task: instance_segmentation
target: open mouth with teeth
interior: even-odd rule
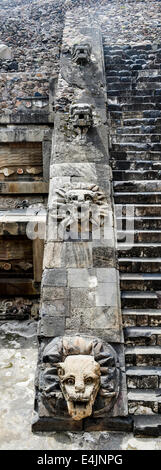
[[[71,401],[71,400],[67,402],[68,407],[68,411],[71,417],[75,420],[80,420],[90,415],[92,411],[92,404],[90,400],[79,400]]]

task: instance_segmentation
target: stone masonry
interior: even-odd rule
[[[36,395],[33,431],[65,430],[88,431],[105,430],[133,431],[135,435],[161,435],[161,402],[160,398],[161,374],[160,246],[160,112],[160,77],[161,59],[160,33],[161,1],[107,0],[35,0],[3,0],[0,18],[0,207],[0,331],[14,328],[14,320],[21,330],[21,321],[30,322],[38,321],[39,356],[36,377]],[[97,395],[92,391],[94,399],[92,414],[80,420],[72,419],[68,412],[69,397],[60,372],[68,369],[72,354],[76,365],[79,357],[82,365],[86,355],[87,365],[97,363],[97,375],[101,375]],[[85,413],[81,401],[73,408],[75,416]],[[79,380],[83,380],[80,370]]]
[[[36,409],[37,415],[34,420],[33,431],[42,431],[67,429],[74,430],[93,428],[108,428],[108,418],[113,417],[113,425],[117,428],[117,416],[127,416],[127,406],[124,361],[124,347],[121,320],[118,273],[115,250],[115,233],[113,221],[113,202],[111,194],[111,171],[109,166],[108,143],[108,131],[106,113],[106,92],[102,44],[100,32],[91,17],[92,27],[83,17],[76,21],[74,16],[67,14],[64,31],[61,61],[61,67],[55,99],[55,120],[50,168],[50,179],[48,209],[47,236],[44,255],[41,300],[41,314],[38,331],[39,341],[39,357],[36,384]],[[53,362],[56,352],[46,353],[47,350],[55,351],[56,341],[66,341],[68,352],[72,347],[72,342],[76,336],[81,343],[89,338],[99,338],[113,347],[118,357],[120,374],[118,395],[115,404],[106,412],[106,407],[97,400],[97,406],[91,417],[75,422],[69,416],[60,396],[54,391],[58,384],[52,387],[52,382],[55,384]],[[60,355],[60,349],[65,346],[57,346]],[[77,57],[74,51],[77,46]],[[73,354],[76,349],[73,345]],[[54,390],[50,395],[49,390]]]

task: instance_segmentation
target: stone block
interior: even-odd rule
[[[96,269],[69,269],[68,272],[68,281],[69,287],[73,288],[78,287],[83,288],[81,287],[88,288],[95,288],[97,285]]]
[[[110,247],[95,247],[92,249],[93,259],[93,266],[96,267],[102,268],[109,267],[116,267],[116,266],[117,261],[116,260],[115,249]]]
[[[93,182],[96,183],[97,181],[96,167],[95,163],[90,163],[86,162],[82,163],[72,163],[68,162],[70,163],[53,164],[51,167],[51,177],[73,177],[80,178],[84,180],[88,180]]]
[[[44,268],[63,267],[65,266],[66,268],[71,267],[76,268],[93,267],[92,248],[92,242],[64,242],[66,243],[60,242],[48,242],[45,248],[44,257]]]
[[[71,308],[77,307],[78,308],[84,307],[86,308],[93,307],[96,305],[95,296],[95,291],[91,289],[79,288],[72,288],[71,291]]]
[[[113,282],[109,283],[105,282],[103,283],[99,283],[98,287],[96,289],[96,306],[100,306],[117,307],[118,305],[119,300],[118,295],[118,289],[116,283]]]
[[[65,286],[63,287],[67,286],[67,274],[65,269],[61,268],[56,268],[54,269],[45,269],[43,273],[42,282],[42,286]]]
[[[93,307],[94,308],[89,308],[83,307],[83,308],[77,307],[79,308],[71,308],[71,317],[66,319],[66,335],[77,334],[78,331],[85,334],[95,335],[96,337],[100,337],[108,342],[112,341],[116,343],[120,343],[123,339],[122,337],[119,319],[117,309],[114,313],[111,309],[101,307],[97,308]]]
[[[36,433],[37,432],[62,432],[66,431],[75,432],[79,432],[83,430],[83,426],[82,421],[75,421],[72,419],[64,417],[63,418],[57,417],[52,418],[50,417],[39,418],[38,414],[36,414],[32,424],[32,431]]]
[[[56,299],[53,303],[50,299],[50,302],[43,302],[41,309],[41,316],[42,318],[46,316],[65,315],[66,317],[69,313],[69,301],[66,299]]]
[[[46,316],[42,318],[39,322],[38,327],[38,336],[44,337],[43,336],[47,337],[51,337],[60,336],[64,334],[65,326],[65,320],[64,316],[59,316]]]
[[[133,431],[135,436],[137,437],[148,436],[152,436],[157,437],[161,435],[161,416],[135,416],[134,419],[134,426]]]
[[[96,270],[96,274],[98,281],[98,283],[119,283],[119,271],[118,271],[114,268],[97,268]]]
[[[61,299],[67,299],[67,298],[69,294],[69,290],[68,288],[60,287],[43,287],[42,292],[42,297],[43,301],[53,301]]]
[[[91,418],[93,417],[86,419],[86,420],[84,424],[84,431],[86,432],[99,431],[109,431],[126,432],[132,432],[133,426],[133,421],[132,417],[116,417],[116,418],[105,416],[106,417],[98,418]]]

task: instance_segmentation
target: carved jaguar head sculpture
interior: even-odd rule
[[[101,373],[99,364],[96,362],[92,356],[80,355],[73,355],[66,358],[64,362],[57,365],[58,369],[58,374],[60,382],[60,386],[67,403],[69,415],[75,420],[79,420],[91,415],[92,411],[92,407],[96,397],[98,391],[100,386],[100,377]]]
[[[80,420],[92,415],[95,417],[104,416],[104,413],[108,413],[113,407],[119,395],[120,375],[120,368],[116,352],[112,346],[103,342],[97,338],[77,336],[67,336],[63,337],[58,337],[49,342],[45,348],[43,354],[43,362],[47,364],[46,368],[43,367],[42,377],[43,389],[42,393],[44,405],[50,414],[54,415],[59,408],[59,413],[64,415],[68,410],[68,414],[75,420]]]

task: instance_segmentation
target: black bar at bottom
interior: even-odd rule
[[[140,465],[160,464],[161,458],[161,451],[137,451],[106,450],[95,451],[85,450],[79,451],[81,450],[53,451],[29,450],[21,451],[15,450],[7,451],[5,450],[0,452],[1,461],[5,461],[5,464],[16,465],[16,469],[25,465],[32,465],[33,468],[42,468],[42,466],[46,466],[46,468],[65,469],[73,470],[78,466],[83,469],[90,469],[97,468],[102,470],[108,467],[120,466],[126,466],[130,464],[136,465]]]

